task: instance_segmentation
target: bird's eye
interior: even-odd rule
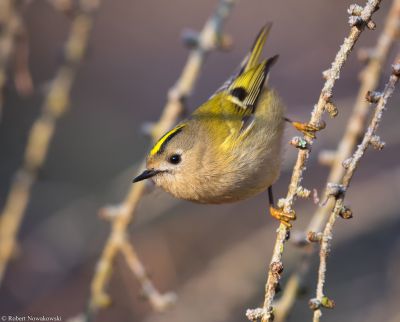
[[[181,161],[181,156],[178,154],[172,154],[174,155],[170,156],[169,161],[170,163],[175,164],[179,164]]]

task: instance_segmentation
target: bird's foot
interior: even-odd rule
[[[315,134],[317,132],[325,128],[325,123],[321,123],[320,125],[315,125],[308,123],[304,123],[293,121],[291,121],[291,123],[295,129],[296,129],[301,132],[305,135],[309,137],[314,139],[316,137]]]
[[[288,228],[291,228],[292,226],[291,221],[296,220],[296,215],[294,211],[288,212],[290,213],[285,213],[282,209],[278,209],[271,206],[270,209],[270,213],[272,217],[278,220],[284,225]]]

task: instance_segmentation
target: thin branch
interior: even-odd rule
[[[321,152],[320,159],[324,158],[324,163],[331,165],[331,169],[327,182],[338,183],[342,181],[345,171],[341,163],[350,157],[357,143],[358,139],[362,134],[370,110],[368,101],[365,98],[365,93],[369,90],[375,90],[378,84],[384,66],[393,44],[399,38],[400,24],[400,0],[394,0],[385,23],[383,30],[377,41],[376,46],[372,49],[362,51],[362,57],[367,59],[367,65],[361,73],[361,83],[352,114],[349,119],[343,136],[336,151],[329,153],[325,151]],[[310,257],[315,253],[315,248],[311,249],[308,246],[304,251],[295,271],[290,277],[284,290],[282,296],[276,304],[275,319],[276,322],[284,322],[294,304],[298,293],[305,275],[309,271],[310,265]],[[323,207],[322,206],[316,210],[306,230],[308,234],[318,234],[322,228],[333,208],[333,202],[330,198]],[[300,244],[307,245],[310,240],[304,240],[307,234],[301,234]],[[323,194],[325,200],[328,192],[324,191]]]
[[[33,90],[33,82],[31,72],[29,68],[29,44],[28,33],[24,24],[21,23],[18,34],[16,38],[14,58],[14,80],[15,86],[17,90],[20,95],[28,95],[32,94]]]
[[[121,245],[121,251],[129,267],[139,281],[141,285],[143,290],[143,294],[148,298],[151,303],[152,307],[156,309],[156,311],[163,311],[168,308],[170,304],[176,302],[176,295],[173,293],[160,294],[154,286],[147,273],[143,265],[139,259],[134,248],[131,243],[126,242]]]
[[[316,298],[311,300],[315,310],[313,320],[315,322],[319,322],[322,314],[321,307],[326,307],[331,308],[334,304],[332,300],[325,296],[323,290],[326,278],[327,262],[327,257],[330,251],[331,243],[333,236],[333,227],[337,218],[340,216],[345,219],[351,218],[352,214],[351,210],[345,206],[344,202],[345,196],[351,181],[362,157],[369,146],[379,149],[383,148],[383,143],[376,134],[386,108],[388,99],[392,96],[400,76],[400,55],[398,55],[392,68],[392,72],[388,82],[384,90],[380,95],[371,121],[361,143],[356,150],[350,159],[344,161],[343,166],[346,170],[342,182],[338,187],[338,193],[330,197],[335,200],[333,210],[324,229],[321,241],[320,256],[320,264],[318,274],[318,280],[316,294]],[[370,102],[376,103],[375,100],[369,98]]]
[[[137,206],[145,192],[145,181],[136,183],[131,187],[122,203],[118,207],[106,207],[100,212],[107,217],[112,218],[111,232],[104,247],[91,283],[91,294],[86,319],[91,319],[99,309],[107,306],[110,302],[110,298],[105,290],[109,282],[116,255],[121,251],[133,273],[141,283],[142,289],[155,310],[162,310],[171,304],[171,294],[161,295],[151,283],[144,271],[143,265],[139,261],[133,246],[129,241],[127,234],[127,227],[133,219]],[[196,45],[190,53],[186,64],[176,84],[169,90],[167,103],[158,122],[151,127],[151,133],[153,140],[157,139],[175,124],[184,110],[183,102],[193,89],[200,73],[201,68],[208,53],[213,50],[224,45],[222,33],[222,27],[237,0],[220,0],[215,12],[208,20],[200,33],[195,40]],[[146,165],[144,159],[140,168]]]
[[[3,280],[6,267],[16,246],[19,229],[31,195],[31,189],[37,177],[38,171],[44,164],[48,151],[49,146],[55,130],[57,120],[64,114],[68,107],[71,88],[79,65],[84,56],[93,22],[93,14],[98,4],[98,0],[81,0],[81,8],[73,20],[64,51],[65,60],[54,77],[49,90],[44,101],[41,115],[37,118],[32,127],[29,135],[22,167],[18,170],[9,192],[3,211],[0,218],[0,282]]]
[[[363,8],[358,13],[352,12],[349,21],[351,28],[349,35],[344,41],[335,58],[330,69],[325,73],[326,81],[321,92],[319,99],[313,110],[311,115],[310,124],[318,127],[322,127],[322,115],[332,103],[332,91],[337,79],[339,78],[341,69],[365,27],[370,27],[372,14],[378,9],[381,0],[369,0]],[[273,321],[273,311],[272,304],[283,268],[282,257],[285,241],[288,239],[289,229],[286,225],[280,224],[269,268],[267,281],[265,287],[265,296],[263,308],[254,310],[248,310],[246,314],[250,320],[255,320],[260,319],[264,322]],[[281,200],[279,205],[285,213],[294,213],[293,206],[295,199],[299,196],[298,192],[302,190],[301,183],[314,139],[310,137],[306,137],[302,140],[306,141],[307,149],[299,149],[298,157],[294,167],[286,198]]]
[[[15,42],[19,31],[21,26],[21,19],[18,12],[17,4],[17,0],[2,0],[0,3],[0,120],[2,114],[4,102],[3,92],[7,79],[7,72],[8,66],[15,49]]]
[[[364,127],[369,111],[369,105],[365,98],[365,93],[369,90],[373,90],[377,87],[383,68],[394,42],[398,39],[400,30],[400,0],[394,0],[385,24],[384,29],[377,42],[376,47],[371,50],[367,50],[368,54],[368,64],[361,73],[361,84],[353,111],[352,115],[349,120],[345,133],[339,145],[333,161],[332,168],[327,181],[330,182],[338,183],[342,180],[345,170],[341,165],[342,161],[349,157],[354,149],[358,139],[363,132]],[[332,207],[322,207],[319,211],[312,219],[308,227],[307,231],[320,231]]]
[[[70,13],[74,11],[76,3],[72,0],[47,0],[54,8],[55,9],[63,13]]]

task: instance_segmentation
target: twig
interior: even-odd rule
[[[319,99],[313,110],[311,115],[310,124],[321,128],[322,120],[322,116],[325,110],[332,108],[332,91],[336,81],[339,78],[341,69],[348,57],[360,35],[366,26],[371,27],[371,16],[378,8],[381,0],[368,0],[365,6],[358,13],[352,12],[349,22],[352,27],[349,36],[345,39],[336,56],[330,69],[325,73],[326,81],[321,92]],[[264,322],[273,320],[273,311],[272,304],[280,278],[283,269],[283,265],[281,260],[284,248],[284,244],[288,237],[289,229],[286,225],[280,224],[278,229],[277,236],[269,269],[267,281],[265,287],[265,296],[263,308],[254,310],[248,310],[246,314],[250,320],[260,319]],[[280,205],[285,213],[294,213],[293,204],[301,188],[301,184],[302,178],[314,139],[310,137],[303,138],[307,144],[308,149],[299,149],[297,161],[294,167],[286,198],[281,200]]]
[[[18,93],[22,95],[28,95],[32,93],[33,89],[33,85],[31,73],[29,67],[29,49],[28,34],[22,18],[22,12],[28,1],[16,0],[4,0],[0,5],[0,77],[0,115],[2,111],[4,103],[3,93],[3,89],[7,80],[7,70],[11,61],[14,60],[13,64],[14,72],[14,82]]]
[[[314,303],[314,322],[319,322],[322,314],[321,307],[326,307],[331,308],[334,304],[332,300],[325,296],[323,290],[325,282],[327,266],[327,257],[330,251],[331,243],[333,236],[333,227],[337,218],[340,216],[346,219],[351,218],[352,214],[350,209],[344,205],[344,199],[351,181],[360,161],[368,147],[371,146],[378,149],[382,149],[383,143],[376,134],[389,98],[391,97],[393,93],[400,76],[400,55],[398,55],[392,68],[392,73],[386,86],[383,92],[379,94],[379,98],[371,121],[361,143],[358,146],[351,158],[345,161],[343,165],[346,169],[343,179],[337,194],[333,196],[334,202],[333,210],[324,229],[321,242],[320,255],[320,264],[318,274],[318,280],[316,294],[316,298],[311,300],[311,303]],[[368,99],[372,103],[376,103],[376,99]]]
[[[361,74],[361,85],[354,106],[352,114],[347,124],[345,132],[338,146],[337,150],[329,154],[324,151],[320,153],[320,160],[322,155],[326,156],[330,155],[330,158],[324,157],[324,163],[331,165],[331,170],[327,182],[338,183],[342,181],[345,171],[341,163],[350,157],[357,143],[359,137],[362,135],[367,117],[370,110],[369,105],[365,98],[365,93],[369,90],[375,90],[378,84],[385,63],[395,40],[398,39],[400,26],[400,0],[394,0],[386,21],[382,32],[378,39],[376,46],[371,50],[363,50],[364,53],[368,52],[368,62]],[[295,271],[290,277],[280,299],[276,304],[275,319],[276,322],[284,322],[294,304],[304,276],[309,269],[310,265],[310,258],[314,253],[315,248],[311,249],[308,247],[304,251]],[[333,200],[329,199],[325,205],[317,209],[313,216],[306,230],[309,233],[317,233],[321,231],[324,223],[331,212],[333,208]],[[304,245],[309,243],[303,238],[308,234],[302,234],[303,240],[299,241]],[[324,191],[323,194],[325,200],[328,192]],[[361,55],[365,58],[365,54]]]
[[[63,13],[68,13],[74,11],[72,10],[75,6],[75,2],[72,0],[48,0],[49,3],[57,10]]]
[[[139,182],[131,187],[120,206],[104,208],[101,213],[112,219],[111,231],[100,258],[91,285],[91,296],[89,302],[88,312],[86,318],[91,319],[99,309],[106,306],[110,303],[110,299],[105,290],[110,278],[114,260],[119,251],[123,253],[133,273],[141,283],[143,290],[155,310],[161,310],[171,304],[171,295],[162,296],[151,283],[137,257],[133,246],[129,241],[127,234],[127,227],[133,218],[138,204],[145,192],[145,182]],[[186,64],[176,84],[169,90],[167,103],[158,122],[151,127],[151,133],[153,140],[157,139],[174,125],[184,110],[183,101],[191,92],[199,76],[201,67],[207,55],[210,51],[223,45],[222,28],[223,24],[230,13],[236,0],[220,0],[215,12],[206,23],[201,32],[195,40],[196,46],[191,51]],[[144,159],[140,168],[144,167]],[[136,269],[139,265],[141,269]]]
[[[79,10],[79,5],[78,0],[47,0],[52,7],[57,11],[63,14],[67,17],[73,17],[75,13]]]
[[[56,122],[68,108],[69,98],[72,85],[75,78],[78,67],[84,55],[86,49],[90,31],[93,23],[93,14],[98,4],[98,0],[81,0],[81,7],[79,11],[72,22],[68,39],[66,43],[64,54],[65,60],[54,77],[44,102],[41,114],[34,123],[31,129],[29,136],[22,167],[18,170],[13,182],[2,213],[0,219],[0,283],[4,277],[6,267],[15,248],[17,237],[22,220],[30,198],[32,186],[36,179],[38,171],[44,163],[46,158],[49,146],[55,130]]]
[[[373,50],[369,50],[368,64],[361,73],[361,85],[359,90],[354,108],[344,135],[338,147],[335,157],[332,161],[332,168],[328,178],[328,182],[338,183],[342,180],[345,170],[342,166],[341,162],[349,157],[354,149],[358,139],[363,132],[365,122],[369,112],[369,105],[365,98],[365,93],[369,90],[373,90],[377,87],[383,67],[395,40],[398,39],[400,30],[400,0],[394,0],[386,21],[384,29],[377,42],[376,46]],[[307,231],[320,231],[332,207],[327,206],[320,209],[317,214],[313,217]]]
[[[19,31],[21,24],[20,17],[17,11],[17,0],[4,0],[0,2],[0,120],[2,115],[4,99],[3,96],[3,92],[7,79],[7,69],[12,55],[14,51],[16,37]]]
[[[32,94],[33,90],[33,85],[32,76],[29,67],[29,44],[28,33],[24,24],[21,23],[19,32],[16,38],[14,58],[14,80],[16,88],[19,94],[24,95],[28,95]]]

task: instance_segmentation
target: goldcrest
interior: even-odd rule
[[[260,56],[270,29],[270,24],[261,29],[248,55],[244,59],[238,71],[207,101],[195,110],[189,118],[183,121],[159,139],[152,148],[147,158],[146,170],[134,179],[134,182],[150,178],[159,186],[176,197],[196,202],[217,204],[238,201],[255,195],[264,191],[275,183],[279,176],[281,164],[282,139],[285,120],[285,108],[277,92],[266,85],[269,73],[278,56],[259,61]]]

